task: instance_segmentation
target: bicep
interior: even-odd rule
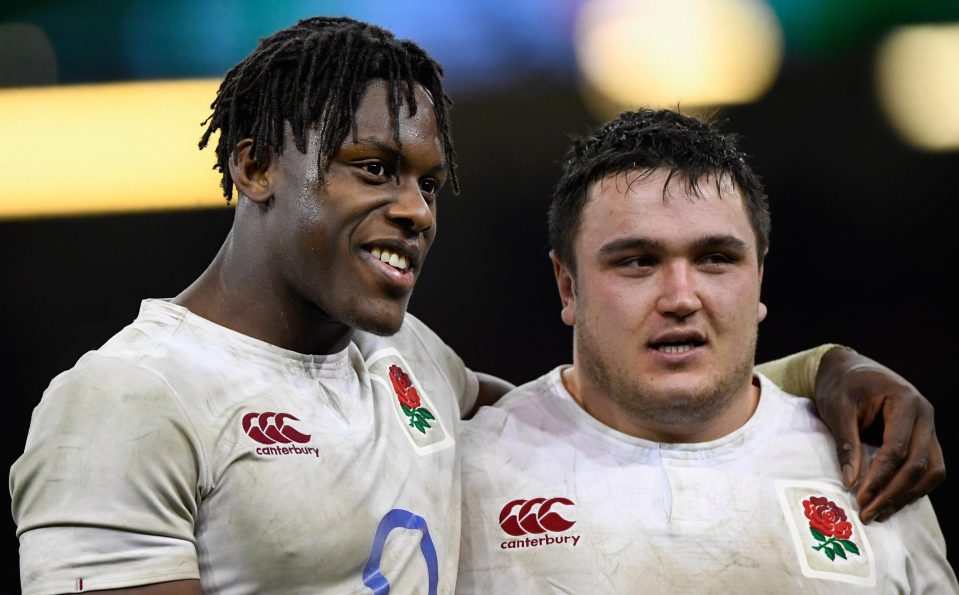
[[[516,386],[511,383],[498,377],[483,373],[474,372],[479,384],[476,402],[471,409],[462,416],[463,419],[471,419],[478,409],[483,406],[488,406],[494,404],[500,398]]]

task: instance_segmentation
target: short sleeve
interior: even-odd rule
[[[944,593],[959,593],[956,576],[946,556],[946,544],[934,510],[928,497],[923,497],[895,514],[886,522],[892,521],[896,523],[903,541],[903,549],[906,554],[905,565],[911,593],[921,594]]]
[[[24,453],[11,468],[10,480],[13,514],[20,543],[21,584],[25,595],[127,587],[174,580],[199,578],[194,532],[198,506],[198,481],[202,464],[202,453],[192,427],[168,385],[155,374],[129,362],[92,353],[82,358],[75,368],[55,378],[34,411]]]

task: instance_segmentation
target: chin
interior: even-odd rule
[[[395,324],[387,323],[380,323],[364,325],[355,327],[359,330],[382,336],[390,336],[396,334],[400,329],[402,325],[402,317],[399,322]]]
[[[359,312],[349,324],[353,327],[359,330],[382,336],[388,336],[396,334],[402,326],[406,313],[405,303],[400,307],[387,309],[374,312]]]

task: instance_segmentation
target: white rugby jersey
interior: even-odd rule
[[[198,577],[205,593],[384,593],[450,593],[455,582],[460,524],[460,477],[455,435],[461,411],[470,409],[476,397],[477,380],[453,351],[420,322],[408,314],[400,332],[389,338],[359,332],[345,351],[326,356],[305,355],[281,349],[219,326],[167,301],[146,300],[137,319],[98,350],[84,355],[75,367],[54,379],[34,413],[24,453],[11,469],[10,484],[19,537],[23,593],[42,594],[117,588]]]
[[[787,395],[761,375],[761,396],[756,412],[744,426],[719,440],[696,444],[663,444],[636,438],[607,427],[578,407],[565,388],[558,369],[509,393],[496,406],[483,408],[460,432],[463,461],[463,528],[458,593],[574,593],[583,595],[649,593],[957,593],[956,577],[945,557],[945,542],[927,497],[907,507],[883,523],[861,524],[853,495],[843,490],[831,436],[815,414],[810,400]]]

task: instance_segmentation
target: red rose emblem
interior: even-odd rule
[[[420,398],[408,375],[397,365],[391,365],[389,368],[389,375],[393,387],[401,404],[410,409],[417,409],[420,405]]]
[[[410,420],[410,427],[414,428],[425,435],[427,429],[431,428],[429,421],[435,419],[434,415],[427,409],[421,406],[421,401],[419,393],[412,383],[408,375],[396,364],[390,366],[388,370],[391,383],[402,407],[404,413]]]
[[[849,538],[852,533],[852,525],[848,520],[844,510],[833,502],[824,497],[811,496],[808,500],[803,500],[804,513],[809,521],[810,528],[818,531],[826,537],[834,537],[841,540]]]

